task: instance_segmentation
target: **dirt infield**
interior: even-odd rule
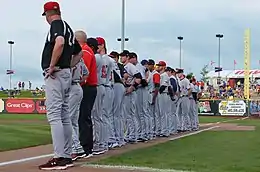
[[[222,123],[217,126],[220,126],[211,130],[214,131],[251,131],[255,130],[255,126],[242,126],[237,124],[231,123]]]

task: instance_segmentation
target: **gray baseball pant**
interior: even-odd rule
[[[70,117],[69,102],[69,95],[72,78],[71,73],[69,68],[67,69],[62,69],[58,71],[53,74],[56,79],[49,77],[45,79],[45,84],[46,86],[45,91],[47,115],[47,118],[51,128],[52,139],[54,151],[54,158],[62,157],[67,158],[71,158],[72,150],[72,126]]]
[[[135,91],[129,94],[125,95],[124,100],[124,110],[126,125],[126,135],[125,139],[128,141],[136,141],[137,139],[137,131],[136,127],[137,123],[136,112],[136,93]]]
[[[180,97],[178,101],[177,110],[178,117],[179,119],[178,130],[179,130],[183,131],[188,130],[188,124],[187,126],[189,118],[190,105],[190,101],[188,97]]]
[[[104,142],[102,143],[104,148],[107,149],[108,149],[108,145],[110,140],[109,139],[109,138],[114,137],[114,131],[112,130],[113,118],[113,109],[112,111],[113,105],[114,93],[113,88],[109,86],[105,86],[105,90],[104,103],[102,114],[103,119],[105,128],[104,129],[106,130],[102,130],[102,135]]]
[[[149,96],[149,92],[146,86],[145,88],[141,88],[143,89],[142,94],[143,92],[143,110],[144,114],[143,112],[144,116],[144,136],[147,140],[149,137],[149,127],[151,119],[151,116],[149,110],[149,104],[148,100]]]
[[[137,125],[136,123],[137,135],[138,139],[143,139],[144,137],[145,120],[143,108],[144,104],[143,95],[143,91],[144,91],[142,87],[141,87],[136,90],[136,111]]]
[[[125,90],[125,88],[123,84],[119,83],[115,83],[114,86],[114,93],[113,110],[114,118],[113,129],[115,133],[115,135],[114,142],[118,142],[120,146],[125,144],[124,137],[124,122],[123,105],[123,101]],[[110,139],[113,140],[113,138]]]
[[[78,124],[79,116],[79,112],[81,101],[83,97],[83,91],[80,85],[78,84],[72,84],[71,87],[69,99],[70,115],[70,117],[72,125],[72,153],[75,154],[79,153],[83,153],[84,151],[81,145],[80,146],[79,135],[79,128]]]
[[[159,135],[159,132],[157,132],[158,126],[156,125],[160,124],[160,120],[158,120],[159,116],[159,107],[158,100],[156,97],[156,100],[154,104],[152,106],[152,101],[149,102],[149,112],[150,116],[149,125],[149,139],[153,139],[156,135]],[[151,91],[149,94],[149,100],[152,100],[153,94]]]
[[[101,151],[105,149],[102,146],[103,141],[104,143],[104,139],[102,136],[102,131],[107,129],[104,126],[103,116],[102,115],[102,111],[104,104],[105,91],[105,87],[103,85],[99,85],[98,87],[97,85],[97,94],[94,105],[92,111],[93,130],[93,138],[94,142],[93,147],[93,151]]]
[[[198,113],[198,109],[196,101],[193,99],[191,99],[190,102],[190,110],[191,126],[192,130],[198,130],[199,126]]]
[[[177,133],[177,129],[178,125],[179,121],[178,123],[177,110],[177,104],[176,100],[174,101],[172,101],[171,104],[171,108],[172,122],[170,125],[170,133],[172,134]]]
[[[165,136],[169,136],[170,135],[169,126],[168,120],[170,115],[170,98],[168,94],[167,93],[163,93],[158,95],[159,110],[159,114],[161,122],[161,130],[160,134]]]

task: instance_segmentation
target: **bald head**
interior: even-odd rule
[[[81,31],[76,31],[75,34],[76,40],[81,44],[86,43],[87,37],[86,33],[85,32],[80,30]]]

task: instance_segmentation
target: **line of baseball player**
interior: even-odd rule
[[[165,62],[160,60],[156,65],[153,59],[143,60],[140,64],[136,53],[125,50],[119,54],[114,51],[107,55],[105,41],[102,37],[97,38],[87,38],[87,46],[99,49],[95,53],[98,80],[97,89],[97,94],[92,111],[93,133],[93,148],[92,153],[85,153],[79,141],[78,128],[79,105],[82,98],[82,92],[81,87],[77,84],[72,84],[71,93],[71,116],[73,128],[73,151],[72,158],[74,161],[83,157],[87,158],[95,155],[99,155],[104,153],[110,149],[123,146],[128,143],[144,142],[155,139],[157,137],[168,137],[172,134],[199,129],[199,123],[197,109],[197,95],[198,93],[194,79],[190,81],[184,76],[182,68],[176,70],[167,66]],[[73,80],[86,77],[89,73],[87,68],[82,60],[74,69],[82,69],[79,71],[82,76],[73,77]],[[75,95],[79,98],[75,101]]]

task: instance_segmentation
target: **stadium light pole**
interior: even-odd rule
[[[13,54],[13,49],[14,41],[8,41],[8,43],[10,46],[10,50],[9,65],[9,70],[12,70],[12,60],[13,56],[12,58]],[[9,74],[9,88],[11,92],[12,86],[12,74]]]
[[[121,42],[121,51],[123,51],[125,46],[125,42],[126,42],[130,39],[126,38],[125,37],[125,0],[122,0],[122,11],[121,26],[121,38],[119,38],[116,40]]]
[[[224,35],[222,34],[216,34],[216,36],[218,39],[218,65],[219,69],[221,64],[220,63],[221,58],[220,60],[221,56],[221,39],[222,39]],[[220,83],[220,70],[218,73],[218,78]]]
[[[179,57],[179,66],[181,70],[182,62],[181,64],[182,58],[182,50],[181,52],[182,46],[182,42],[184,38],[181,36],[177,37],[177,38],[180,42],[180,50],[179,54],[180,52]]]

